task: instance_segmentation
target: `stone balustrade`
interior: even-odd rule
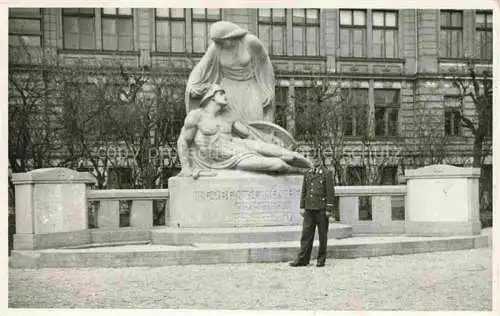
[[[117,189],[115,190],[89,190],[88,197],[89,202],[98,202],[96,227],[106,229],[116,229],[120,227],[120,201],[130,201],[130,219],[129,221],[130,227],[141,228],[153,228],[153,206],[155,200],[168,200],[169,193],[167,189]]]
[[[340,223],[352,226],[353,234],[403,234],[405,231],[405,209],[406,185],[382,185],[380,186],[336,186],[336,195],[339,200],[338,205],[340,216]]]
[[[371,233],[375,234],[396,233],[404,233],[404,198],[406,194],[406,186],[336,186],[336,195],[339,199],[340,223],[351,225],[354,233]],[[102,229],[118,229],[120,225],[120,201],[130,201],[130,221],[128,226],[138,228],[153,228],[153,201],[158,200],[168,200],[169,194],[168,189],[123,190],[92,190],[88,192],[89,203],[98,202],[96,209],[96,227]],[[168,207],[165,207],[165,215],[168,221]]]
[[[164,189],[130,190],[91,190],[87,184],[95,182],[90,174],[62,168],[38,169],[24,174],[14,174],[13,181],[16,187],[16,234],[14,238],[14,249],[40,249],[106,242],[135,241],[147,241],[154,226],[154,203],[159,200],[164,202],[165,222],[167,227],[180,227],[175,220],[170,220],[172,204],[172,191]],[[407,172],[407,185],[390,186],[336,186],[336,193],[341,224],[351,225],[354,234],[405,234],[421,236],[476,235],[480,232],[478,188],[479,169],[435,165]],[[243,195],[226,195],[217,193],[212,186],[206,186],[207,191],[197,203],[220,199],[271,199],[266,205],[274,205],[276,199],[286,198],[295,213],[300,195],[300,178],[289,181],[293,186],[276,190],[275,194],[245,191]],[[120,201],[129,201],[128,225],[120,225]],[[96,204],[96,225],[89,225],[88,214],[90,204]],[[283,216],[275,226],[301,224],[294,214],[291,223],[286,222]],[[194,201],[184,199],[181,211],[187,212]],[[255,221],[250,210],[246,220],[250,223],[265,224],[265,220]]]

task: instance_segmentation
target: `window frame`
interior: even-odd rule
[[[292,17],[292,41],[293,51],[292,49],[293,56],[305,56],[309,57],[314,56],[320,56],[320,37],[321,13],[320,9],[293,8],[291,13]],[[296,27],[301,29],[303,33],[303,39],[302,54],[295,54],[295,45],[294,30]],[[314,27],[316,31],[315,48],[315,54],[309,54],[308,47],[308,34],[307,30],[312,27]],[[303,11],[304,15],[304,23],[294,21],[295,16],[294,12],[299,10]],[[308,22],[308,10],[316,10],[316,17],[315,22]]]
[[[440,33],[439,40],[439,49],[438,53],[440,58],[452,58],[459,59],[464,57],[464,14],[463,10],[440,10],[440,22],[439,29]],[[449,47],[445,46],[445,54],[442,53],[443,45],[448,45],[449,40],[448,39],[449,36],[452,36],[453,31],[460,31],[460,47],[457,47],[458,56],[453,56],[452,52],[453,45],[458,45],[455,43]],[[460,13],[460,26],[453,26],[453,13]],[[449,14],[450,25],[443,25],[443,14]],[[446,32],[446,43],[443,43],[442,39],[443,35],[442,36],[443,32]]]
[[[191,11],[191,26],[192,32],[191,36],[192,42],[193,44],[195,40],[194,37],[194,24],[197,23],[204,23],[205,25],[205,32],[204,36],[205,42],[205,47],[203,51],[196,51],[194,45],[192,45],[192,52],[195,53],[204,53],[208,47],[210,43],[211,39],[210,38],[210,32],[209,25],[221,20],[222,18],[222,9],[218,7],[219,13],[219,17],[217,18],[208,17],[208,13],[207,8],[198,8],[200,9],[204,9],[204,18],[198,18],[200,17],[195,18],[193,9],[189,10]]]
[[[265,21],[261,20],[261,16],[260,13],[261,9],[257,9],[257,32],[259,36],[259,39],[262,39],[261,32],[261,25],[268,26],[270,29],[269,43],[263,43],[267,45],[268,54],[271,56],[287,56],[287,20],[289,12],[286,8],[268,8],[270,11],[270,21]],[[275,54],[274,51],[274,40],[273,42],[274,27],[280,27],[284,28],[284,35],[281,42],[282,50],[282,54]],[[279,9],[284,11],[284,16],[283,21],[274,21],[273,16],[273,9]]]
[[[382,56],[372,56],[378,58],[383,58],[385,59],[398,58],[399,56],[399,12],[396,10],[372,10],[371,15],[372,13],[372,39],[373,37],[374,31],[379,30],[383,31],[383,39],[382,44],[383,52]],[[387,48],[386,35],[386,31],[395,31],[395,38],[394,57],[387,57]],[[373,21],[375,13],[383,13],[384,21],[383,26],[374,25]],[[395,14],[395,26],[386,26],[387,13],[391,13]],[[373,44],[373,39],[372,42],[372,48],[375,52],[375,48]]]
[[[307,101],[310,97],[312,92],[309,86],[295,86],[293,91],[294,105],[294,117],[295,127],[294,136],[300,140],[304,134],[307,134],[309,126],[304,126],[301,124],[297,124],[297,118],[301,113],[306,111],[307,102],[297,102],[303,99]]]
[[[386,164],[388,165],[383,165],[378,167],[378,172],[380,172],[380,178],[379,185],[397,185],[398,183],[398,166],[396,165],[392,165]],[[391,183],[385,183],[385,181],[383,181],[390,177],[389,181]],[[389,176],[387,178],[385,177],[385,176],[389,174]]]
[[[475,53],[476,57],[480,59],[487,60],[493,60],[493,25],[489,26],[487,20],[490,14],[493,20],[493,11],[476,11],[474,16],[475,20],[475,31],[477,36],[478,32],[491,33],[491,40],[492,38],[491,47],[491,52],[486,52],[484,46],[488,43],[482,42],[477,43],[477,37],[474,38],[474,42],[479,49],[479,54],[477,57],[477,50]],[[478,27],[477,16],[479,15],[483,15],[485,23]]]
[[[88,50],[93,51],[97,49],[97,31],[95,25],[97,17],[96,13],[94,8],[76,8],[80,11],[78,12],[65,12],[65,10],[70,8],[62,8],[61,11],[62,20],[63,34],[63,48],[71,50],[74,49],[83,51]],[[81,48],[80,41],[79,39],[78,43],[78,48],[72,48],[66,47],[65,41],[67,35],[64,31],[65,27],[64,23],[65,17],[74,18],[92,18],[93,24],[92,22],[93,30],[93,47],[89,48]],[[80,12],[83,9],[93,9],[92,13],[84,13]],[[80,30],[78,30],[78,34],[81,34]],[[74,7],[70,9],[75,9]]]
[[[400,135],[399,121],[399,117],[401,106],[401,89],[395,89],[389,88],[391,89],[373,89],[374,96],[373,101],[374,99],[374,117],[373,115],[374,123],[374,131],[375,137],[399,137]],[[393,104],[377,104],[375,96],[377,92],[381,92],[383,91],[395,91],[397,96],[397,104],[391,103]],[[377,134],[377,120],[376,115],[377,109],[381,108],[385,109],[383,121],[384,123],[384,134]],[[397,111],[397,119],[394,123],[396,127],[396,131],[395,135],[391,135],[390,123],[391,125],[390,118],[390,112],[395,111],[393,110]]]
[[[114,8],[116,13],[117,14],[110,14],[104,13],[105,8],[101,8],[101,46],[103,51],[134,51],[135,47],[134,42],[135,37],[134,34],[134,21],[133,17],[134,13],[134,9],[130,8],[131,11],[130,14],[120,14],[119,11],[120,8]],[[115,20],[115,21],[122,20],[130,20],[132,32],[131,33],[131,48],[125,50],[119,49],[119,43],[118,36],[119,38],[118,32],[115,34],[117,42],[117,49],[113,50],[105,49],[104,47],[105,43],[104,36],[104,19]],[[118,30],[118,28],[115,29]]]
[[[158,16],[158,8],[154,8],[154,24],[155,40],[154,38],[155,44],[155,51],[162,53],[182,53],[187,52],[186,38],[184,36],[182,45],[183,49],[179,52],[173,50],[172,39],[172,22],[182,22],[184,26],[184,32],[187,28],[187,9],[183,8],[183,17],[172,17],[172,10],[177,8],[168,8],[169,12],[169,17],[162,16]],[[169,45],[169,49],[165,50],[159,48],[158,41],[158,21],[163,22],[167,22],[169,25],[169,32],[168,37]]]
[[[342,47],[340,39],[339,41],[339,57],[360,58],[367,58],[368,46],[367,36],[368,32],[368,25],[367,21],[368,15],[368,11],[365,9],[339,9],[339,37],[341,37],[342,30],[345,29],[349,30],[349,53],[345,55],[342,52]],[[364,30],[363,53],[359,56],[354,55],[354,30]],[[364,16],[364,25],[356,25],[354,22],[354,16],[355,12],[363,12]],[[351,24],[342,24],[342,12],[350,12],[351,18]]]
[[[133,170],[131,167],[121,166],[113,166],[107,168],[106,179],[106,189],[132,189],[134,185],[133,178]],[[120,180],[125,180],[123,182]],[[112,180],[117,180],[115,181]]]
[[[459,137],[463,136],[463,130],[460,117],[458,114],[462,106],[460,102],[460,95],[445,95],[443,102],[444,106],[443,107],[443,120],[444,118],[443,127],[443,132],[444,136],[449,137]],[[450,125],[451,123],[450,129],[450,133],[447,133],[446,127],[447,121],[447,114],[451,114]],[[448,100],[452,100],[456,102],[456,106],[450,106]],[[457,128],[457,132],[455,132],[455,128]],[[458,128],[456,125],[454,124],[458,124]]]
[[[359,122],[363,123],[363,119],[358,119],[363,115],[368,115],[370,106],[369,97],[370,92],[368,88],[342,88],[342,93],[348,92],[347,99],[345,103],[343,112],[342,116],[342,136],[349,138],[359,138],[365,136],[359,128],[363,125],[358,124]],[[352,99],[355,91],[364,92],[362,93],[366,94],[366,99],[363,104],[355,104]],[[346,126],[348,123],[348,118],[350,118],[352,127],[352,131],[350,134],[346,134]],[[366,117],[365,127],[367,127],[368,121],[368,117]],[[365,133],[369,133],[369,131],[365,129]],[[360,106],[366,107],[361,110]],[[350,115],[347,117],[345,116]]]
[[[44,48],[43,19],[43,8],[34,8],[38,9],[38,13],[25,13],[17,12],[11,13],[10,7],[8,11],[8,16],[9,24],[11,20],[39,20],[40,32],[22,31],[12,31],[9,25],[8,34],[9,37],[14,36],[21,38],[24,36],[31,37],[38,37],[39,39],[40,45],[25,45],[31,47],[37,47]],[[22,46],[20,45],[14,45],[9,39],[8,44],[8,46]],[[27,8],[15,8],[18,9],[29,9]]]
[[[288,128],[288,124],[287,119],[289,107],[288,97],[289,87],[276,85],[275,88],[275,102],[276,106],[275,115],[275,124],[276,124],[286,129]],[[278,96],[282,93],[284,94],[284,100],[278,100]],[[280,118],[282,114],[282,118],[280,120]]]

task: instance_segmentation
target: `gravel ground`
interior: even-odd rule
[[[312,264],[307,267],[290,268],[287,263],[237,264],[174,266],[151,268],[121,268],[49,269],[31,270],[9,269],[9,308],[132,308],[207,309],[274,309],[309,310],[492,310],[492,255],[490,247],[472,250],[356,259],[329,260],[324,268],[317,268]]]

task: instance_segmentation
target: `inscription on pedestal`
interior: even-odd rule
[[[289,222],[296,222],[299,215],[297,211],[298,205],[294,205],[300,198],[300,188],[292,188],[283,186],[268,190],[259,188],[242,190],[238,190],[231,188],[222,188],[215,190],[203,191],[205,190],[197,190],[193,192],[195,202],[223,202],[232,204],[232,212],[225,217],[224,221],[235,222],[239,224],[251,223],[261,225],[278,222],[284,223]]]
[[[195,181],[184,178],[171,178],[169,184],[170,197],[169,212],[169,225],[177,227],[248,227],[294,225],[300,225],[302,218],[299,213],[302,176],[294,176],[270,177],[265,175],[261,176],[243,176],[239,177],[231,175],[231,177],[201,178]]]
[[[243,201],[247,200],[258,201],[283,201],[300,196],[300,190],[286,187],[279,187],[281,188],[274,189],[270,191],[261,189],[245,190],[223,189],[206,191],[202,190],[197,190],[193,192],[196,201],[200,201],[207,200],[211,201],[218,200],[226,200]]]

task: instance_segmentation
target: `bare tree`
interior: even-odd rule
[[[184,74],[172,67],[165,71],[161,70],[149,71],[142,69],[138,71],[130,70],[120,65],[120,74],[113,78],[114,90],[110,93],[111,99],[106,101],[114,105],[109,112],[109,117],[114,128],[117,139],[124,147],[129,154],[126,164],[132,168],[134,187],[141,188],[153,188],[158,186],[158,182],[166,170],[177,165],[178,161],[175,142],[182,125],[185,114],[183,96],[185,88],[185,78]]]
[[[9,48],[9,52],[8,89],[8,159],[10,172],[15,173],[26,172],[36,168],[51,167],[56,166],[59,158],[58,151],[61,143],[54,141],[62,133],[56,123],[60,114],[53,99],[57,94],[54,77],[50,74],[50,68],[54,61],[50,56],[40,55],[40,50],[35,50],[23,45],[17,48]],[[14,187],[9,176],[9,198],[12,204],[15,199]],[[17,66],[20,57],[26,66],[24,68]]]
[[[403,129],[404,142],[402,146],[405,159],[401,159],[401,165],[404,171],[408,165],[415,166],[422,166],[432,164],[442,164],[447,156],[447,139],[443,131],[443,125],[441,115],[434,110],[429,106],[429,102],[416,102],[411,109],[411,117],[404,122]]]
[[[109,167],[127,166],[132,168],[133,187],[153,188],[158,186],[158,179],[167,171],[178,165],[175,142],[185,116],[183,97],[186,74],[172,66],[152,71],[144,68],[127,68],[117,58],[112,66],[78,62],[69,66],[57,57],[45,58],[43,54],[33,54],[29,47],[19,47],[21,59],[18,64],[13,58],[9,70],[9,161],[12,172],[24,172],[36,168],[62,166],[77,169],[90,164],[98,182],[98,188],[104,188]],[[125,154],[117,156],[117,151]]]
[[[464,69],[458,69],[453,72],[453,84],[459,91],[459,95],[461,106],[458,113],[463,126],[471,131],[474,138],[473,147],[473,167],[481,168],[481,176],[479,193],[481,201],[481,212],[483,217],[487,213],[492,215],[492,185],[490,175],[487,175],[484,166],[484,161],[487,156],[492,154],[492,146],[493,112],[492,106],[493,104],[492,71],[487,69],[478,74],[475,63],[470,59]],[[470,98],[473,101],[476,117],[469,117],[464,114],[464,103],[466,98]],[[491,225],[491,216],[489,214],[488,225]]]
[[[326,80],[316,80],[312,79],[306,81],[306,86],[303,88],[295,88],[295,134],[297,140],[306,144],[306,147],[312,147],[310,151],[314,159],[322,159],[333,168],[337,183],[344,183],[342,163],[344,154],[343,116],[347,105],[348,94],[340,86]]]
[[[459,91],[460,101],[462,105],[458,112],[460,116],[463,126],[471,131],[474,137],[473,154],[473,167],[481,167],[484,161],[484,157],[492,152],[483,151],[487,138],[492,136],[492,128],[493,116],[492,103],[493,99],[492,78],[492,74],[491,70],[484,70],[482,74],[478,74],[474,62],[469,60],[466,67],[465,72],[461,69],[453,72],[453,84]],[[471,118],[464,115],[463,108],[464,101],[467,97],[471,98],[475,108],[476,118]],[[490,146],[487,148],[491,150]]]
[[[106,179],[106,169],[111,165],[112,159],[109,154],[109,148],[116,146],[117,140],[114,127],[110,123],[109,113],[113,105],[108,94],[108,86],[111,85],[106,78],[106,74],[102,66],[96,65],[86,65],[78,63],[66,68],[58,68],[59,87],[60,97],[59,101],[61,110],[60,125],[64,132],[61,138],[65,158],[59,165],[75,169],[79,169],[89,164],[92,166],[91,171],[97,179],[97,188],[103,189]]]

